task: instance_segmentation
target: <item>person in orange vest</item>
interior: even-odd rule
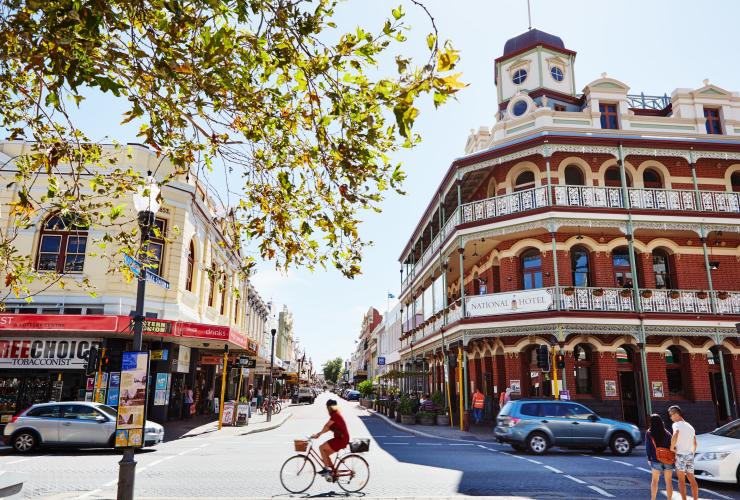
[[[472,398],[473,412],[474,419],[476,424],[480,423],[482,419],[485,399],[484,395],[481,393],[480,389],[476,389],[474,394]]]

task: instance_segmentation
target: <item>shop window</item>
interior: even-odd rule
[[[574,165],[570,165],[565,168],[564,175],[566,185],[576,185],[581,186],[585,185],[584,176],[583,172],[580,167]]]
[[[538,250],[530,250],[522,254],[521,260],[522,264],[523,288],[524,290],[539,288],[543,288],[543,281],[542,260],[541,255]]]
[[[706,119],[706,130],[707,134],[720,135],[722,134],[722,129],[719,109],[713,108],[704,108],[704,115]]]
[[[740,172],[736,172],[731,175],[731,187],[733,192],[740,192]]]
[[[618,129],[617,105],[604,103],[605,104],[599,104],[599,110],[601,114],[601,129]]]
[[[61,273],[82,273],[84,265],[88,232],[88,226],[81,221],[72,216],[65,216],[55,215],[46,220],[41,228],[36,266],[37,270]]]
[[[615,284],[617,287],[630,288],[633,286],[633,279],[627,247],[620,247],[612,251],[612,261]]]
[[[188,254],[187,259],[187,266],[186,291],[193,291],[193,282],[195,263],[195,252],[194,243],[191,239],[189,246]]]
[[[666,371],[668,386],[668,392],[669,396],[681,396],[683,393],[683,379],[681,359],[681,352],[677,346],[670,346],[665,352]]]
[[[515,181],[514,190],[516,192],[534,188],[535,186],[535,177],[533,171],[524,171],[518,175]]]
[[[668,255],[663,249],[657,249],[652,252],[653,262],[653,269],[655,278],[656,288],[661,289],[669,289],[673,288],[673,281],[671,277]]]
[[[593,352],[591,347],[587,344],[578,344],[574,349],[574,376],[576,384],[576,394],[592,394],[593,386],[592,388],[591,374],[593,362]]]
[[[148,265],[150,270],[159,276],[163,275],[163,261],[165,241],[167,226],[166,219],[156,218],[154,224],[149,233],[149,237],[146,243],[143,247],[146,257],[144,260]]]
[[[613,166],[607,169],[604,175],[604,182],[606,186],[613,187],[621,187],[622,184],[621,179],[621,175],[619,167]],[[627,187],[631,187],[631,181],[629,176],[627,173],[626,178]]]
[[[573,286],[580,287],[588,287],[590,282],[590,272],[589,251],[583,247],[578,246],[571,249],[571,262]]]
[[[656,170],[652,169],[646,169],[643,173],[643,184],[645,188],[652,189],[663,189],[663,184],[661,178],[659,174]]]

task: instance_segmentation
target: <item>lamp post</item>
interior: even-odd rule
[[[138,215],[138,223],[141,233],[141,246],[143,249],[149,238],[151,229],[154,223],[156,213],[159,209],[160,205],[158,198],[160,190],[149,171],[146,184],[139,187],[133,197],[133,203]],[[134,496],[135,470],[136,465],[134,447],[126,447],[122,458],[119,464],[119,477],[116,497],[120,500],[133,500]],[[133,351],[142,351],[142,346],[144,319],[144,306],[146,283],[146,270],[142,268],[138,277],[135,315],[133,319]]]
[[[267,422],[271,422],[272,410],[273,386],[273,368],[274,364],[275,342],[275,337],[277,330],[273,328],[271,331],[271,355],[270,364],[269,385],[268,389],[269,391],[269,395],[267,413]]]

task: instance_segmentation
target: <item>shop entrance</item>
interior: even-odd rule
[[[639,425],[639,418],[637,387],[635,375],[633,371],[618,371],[619,383],[619,392],[621,399],[622,413],[624,421]]]
[[[709,382],[713,404],[715,409],[716,425],[720,426],[732,419],[732,415],[728,414],[723,385],[719,361],[719,351],[715,346],[710,349],[707,355],[709,365],[708,370]],[[732,360],[725,355],[724,362],[729,400],[729,406],[731,411],[735,407],[733,377],[730,368],[732,365]]]

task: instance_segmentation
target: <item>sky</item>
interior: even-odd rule
[[[364,253],[362,275],[350,281],[334,270],[310,272],[299,268],[283,276],[270,262],[259,263],[253,281],[262,298],[273,301],[279,309],[285,303],[293,313],[295,334],[315,364],[336,357],[348,358],[358,337],[363,316],[372,305],[384,314],[388,305],[387,292],[398,295],[400,286],[399,255],[452,160],[462,155],[469,130],[493,125],[497,107],[493,60],[501,55],[505,41],[527,30],[527,0],[423,0],[435,19],[441,39],[450,39],[461,54],[458,69],[469,86],[437,111],[429,100],[422,101],[415,129],[424,139],[418,147],[392,155],[394,161],[403,161],[408,178],[404,186],[407,196],[389,195],[382,205],[383,213],[363,212],[362,237],[375,243]],[[740,91],[736,34],[740,8],[738,0],[699,2],[691,0],[532,0],[532,26],[562,38],[567,48],[577,52],[575,71],[578,91],[604,72],[630,86],[630,93],[669,94],[676,88],[699,88],[705,79],[727,90]],[[358,24],[367,27],[381,26],[393,7],[401,3],[408,14],[408,24],[413,28],[403,49],[405,55],[424,56],[424,38],[431,28],[420,10],[405,0],[346,0],[338,9],[336,23],[340,29],[351,30]],[[116,102],[92,102],[103,106],[89,106],[82,119],[94,125],[97,133],[136,143],[134,127],[119,127],[120,111]]]

